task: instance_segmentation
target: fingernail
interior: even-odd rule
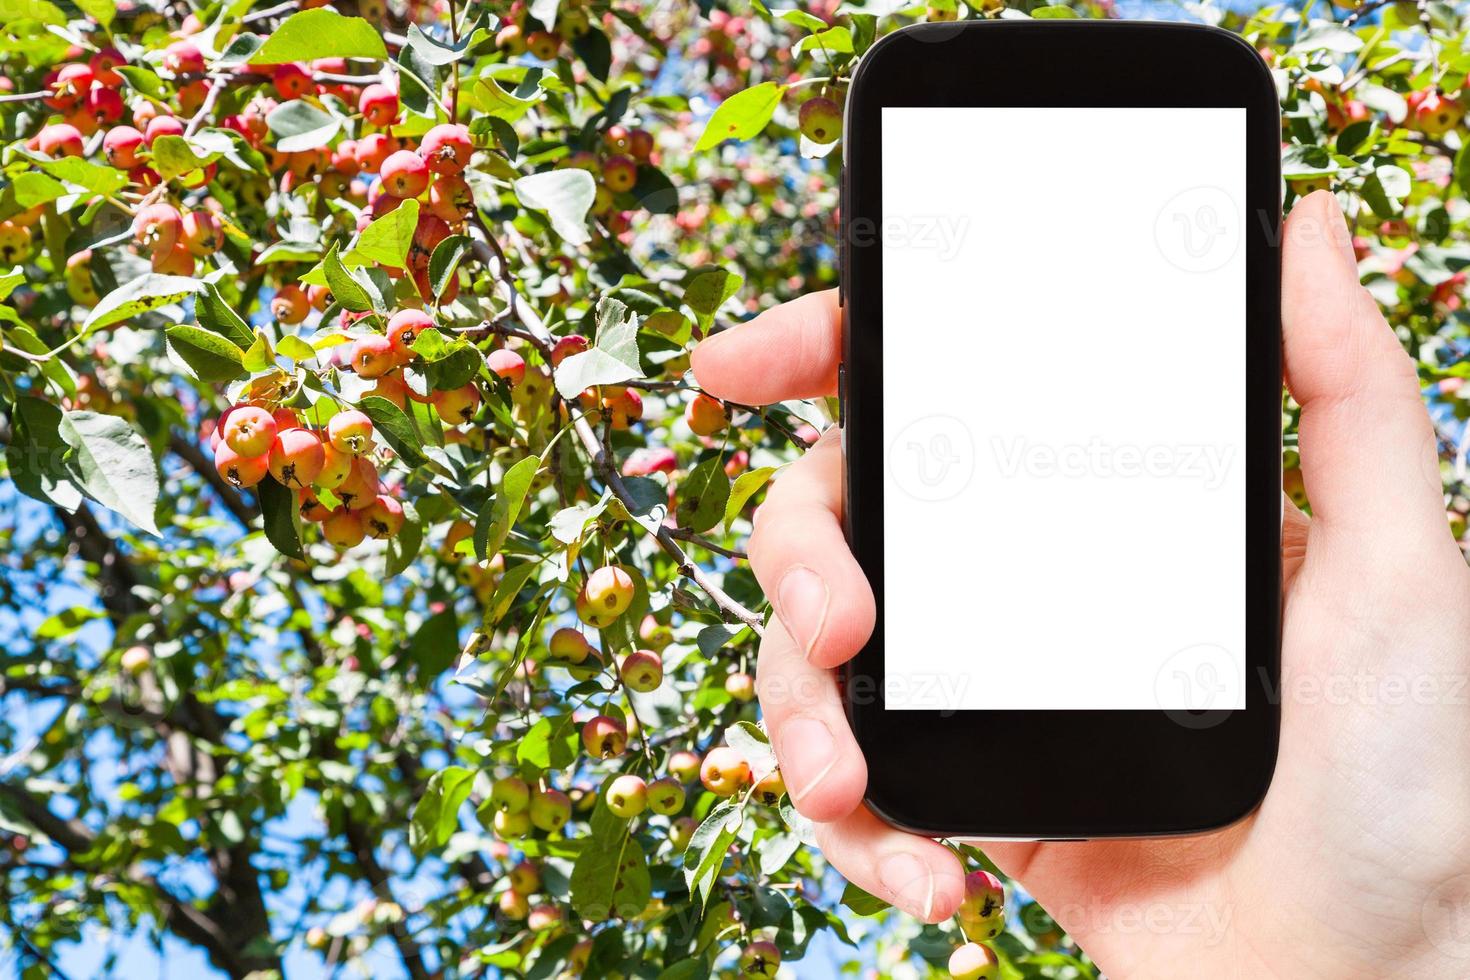
[[[884,858],[880,866],[880,879],[885,889],[889,892],[892,902],[910,914],[926,921],[931,916],[934,890],[933,876],[926,864],[911,854],[900,852]]]
[[[783,775],[788,781],[787,788],[793,802],[797,804],[822,782],[831,771],[837,760],[834,739],[828,727],[820,721],[812,718],[792,718],[782,726],[780,742]]]
[[[791,568],[782,576],[777,592],[781,621],[791,633],[806,656],[810,656],[824,625],[829,596],[826,585],[818,575],[807,567],[798,565]]]

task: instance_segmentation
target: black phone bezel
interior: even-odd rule
[[[849,720],[868,763],[867,806],[889,824],[924,835],[978,838],[1061,839],[1192,834],[1228,825],[1250,813],[1263,798],[1274,768],[1278,737],[1281,579],[1280,108],[1270,71],[1255,50],[1236,34],[1205,26],[1146,22],[1002,20],[914,25],[882,39],[867,52],[851,83],[846,112],[842,217],[844,346],[839,393],[846,453],[844,530],[877,595],[879,613],[872,639],[841,673]],[[1244,107],[1246,111],[1247,440],[1246,451],[1246,709],[1196,716],[1161,711],[886,711],[883,707],[882,255],[876,236],[853,234],[881,216],[882,108],[886,106]],[[967,628],[963,611],[935,609],[937,616],[953,616],[957,629]]]

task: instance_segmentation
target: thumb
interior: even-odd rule
[[[1298,202],[1287,221],[1284,238],[1282,310],[1286,382],[1301,408],[1299,431],[1303,477],[1316,524],[1330,531],[1339,528],[1379,540],[1396,539],[1402,546],[1419,547],[1432,532],[1449,541],[1433,428],[1423,402],[1414,365],[1383,318],[1373,297],[1360,286],[1357,265],[1345,220],[1332,194],[1319,191]]]

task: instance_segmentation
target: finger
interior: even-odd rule
[[[821,668],[841,664],[857,652],[872,634],[876,607],[870,585],[850,552],[840,525],[842,456],[839,431],[830,428],[812,449],[780,474],[759,510],[748,548],[752,568],[781,620],[807,658]]]
[[[1333,195],[1317,191],[1298,203],[1287,221],[1283,249],[1283,313],[1285,372],[1292,395],[1301,404],[1300,445],[1304,481],[1317,523],[1403,538],[1405,524],[1444,535],[1444,508],[1432,429],[1412,362],[1383,318],[1373,298],[1361,286],[1348,230]]]
[[[867,777],[865,760],[848,726],[833,672],[812,665],[778,619],[772,619],[760,644],[757,674],[757,688],[761,709],[790,799],[799,812],[813,821],[826,822],[846,817],[862,803]]]
[[[831,395],[836,393],[838,364],[841,358],[841,318],[835,289],[806,295],[769,310],[748,322],[710,336],[698,345],[690,360],[700,386],[715,397],[760,406],[787,400]]]
[[[1297,506],[1292,500],[1283,493],[1282,546],[1283,593],[1289,590],[1306,554],[1311,521]]]
[[[939,922],[953,915],[964,895],[963,869],[953,853],[939,843],[892,829],[863,806],[840,821],[816,825],[816,841],[827,860],[850,881],[871,894],[888,901],[905,912],[925,922]]]

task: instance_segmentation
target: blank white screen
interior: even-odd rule
[[[886,702],[889,709],[1223,709],[1244,707],[1245,247],[1245,110],[1187,108],[885,108],[882,116]]]

